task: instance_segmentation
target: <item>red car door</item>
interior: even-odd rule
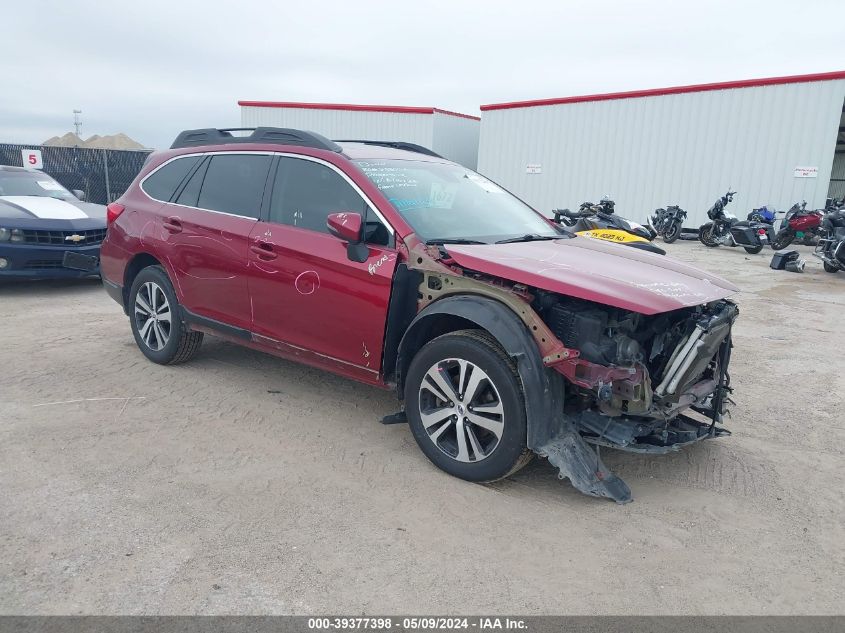
[[[250,292],[253,314],[253,330],[257,341],[300,359],[367,382],[377,382],[379,377],[387,311],[397,254],[392,245],[391,230],[379,219],[356,186],[336,168],[318,160],[283,156],[279,158],[270,200],[268,221],[256,225],[250,238]],[[349,261],[346,244],[326,231],[327,214],[341,211],[361,213],[367,220],[369,255],[365,262]]]
[[[248,331],[252,327],[247,276],[249,237],[259,216],[271,160],[270,154],[242,153],[222,153],[209,156],[178,193],[174,202],[168,204],[161,210],[162,236],[167,245],[165,251],[183,307],[195,315]]]

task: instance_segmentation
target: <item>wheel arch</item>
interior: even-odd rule
[[[515,361],[525,399],[528,439],[528,447],[534,448],[544,443],[551,434],[553,401],[559,401],[551,396],[549,373],[544,366],[537,345],[525,325],[513,311],[501,302],[486,297],[473,295],[453,295],[442,298],[427,306],[415,317],[404,334],[399,345],[395,371],[398,392],[401,400],[404,392],[404,380],[411,362],[418,351],[429,341],[443,334],[464,329],[481,329],[490,334]],[[560,382],[561,394],[559,403],[562,408],[562,382]]]
[[[134,255],[125,267],[122,292],[124,310],[128,315],[129,295],[133,282],[141,270],[150,266],[160,266],[165,267],[163,263],[153,255],[147,252],[141,252]]]

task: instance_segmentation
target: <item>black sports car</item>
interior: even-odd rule
[[[0,166],[0,280],[11,278],[21,279],[82,277],[99,275],[99,247],[106,234],[106,206],[88,203],[81,200],[82,192],[71,193],[53,178],[43,172],[10,166]]]

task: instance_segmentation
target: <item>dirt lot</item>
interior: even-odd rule
[[[811,257],[804,275],[769,270],[770,250],[753,257],[738,249],[707,250],[698,243],[682,242],[669,247],[671,254],[729,278],[743,288],[732,371],[737,403],[729,426],[735,435],[665,457],[631,456],[607,450],[604,460],[630,484],[636,500],[625,507],[579,494],[540,459],[509,480],[486,486],[462,482],[435,469],[418,450],[406,426],[381,426],[380,417],[395,410],[394,395],[209,338],[193,364],[171,368],[149,364],[135,347],[126,318],[95,282],[0,286],[2,337],[0,388],[0,613],[317,613],[740,614],[843,613],[845,601],[845,460],[845,361],[842,356],[845,273],[827,275]]]

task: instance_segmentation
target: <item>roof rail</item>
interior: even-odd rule
[[[438,158],[444,157],[423,146],[409,142],[399,141],[386,141],[364,140],[357,140],[347,139],[345,140],[337,140],[336,143],[360,143],[370,145],[381,146],[423,154]]]
[[[307,147],[331,151],[340,153],[342,149],[337,144],[317,133],[295,129],[268,127],[259,127],[255,128],[226,128],[222,129],[210,128],[190,130],[185,130],[178,135],[172,145],[171,149],[212,145],[255,143],[289,145]],[[240,131],[252,131],[250,135],[236,136],[231,133]]]

